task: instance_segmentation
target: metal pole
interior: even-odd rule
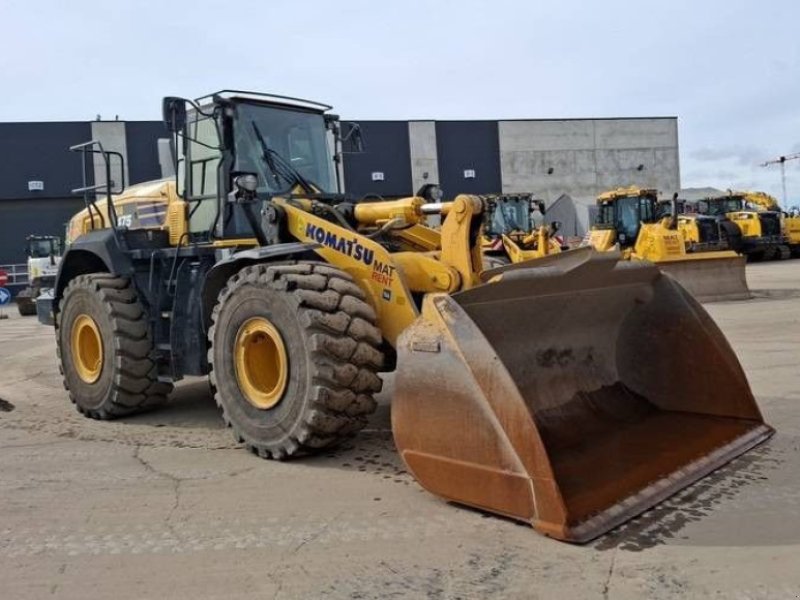
[[[786,184],[785,166],[786,158],[785,156],[780,156],[780,163],[782,183],[782,187],[783,205],[785,211],[788,207],[788,202]]]

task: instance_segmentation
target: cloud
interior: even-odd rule
[[[728,146],[724,147],[703,147],[691,152],[690,157],[694,160],[703,162],[710,161],[729,161],[733,160],[738,166],[755,166],[760,164],[764,161],[767,154],[766,151],[755,146]]]

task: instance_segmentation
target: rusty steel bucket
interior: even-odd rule
[[[528,522],[545,535],[567,541],[586,542],[650,507],[768,438],[774,431],[764,423],[739,362],[720,330],[694,298],[650,263],[618,260],[618,253],[598,253],[588,248],[486,272],[490,282],[462,293],[427,295],[419,319],[400,336],[392,420],[395,442],[406,465],[423,487],[445,499]]]

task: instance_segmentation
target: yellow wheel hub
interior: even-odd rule
[[[288,376],[288,359],[284,343],[279,332],[266,318],[254,317],[244,322],[238,330],[234,345],[234,360],[236,376],[239,387],[248,402],[257,408],[265,410],[274,407],[280,400],[286,388]]]
[[[103,343],[99,329],[95,321],[89,315],[81,314],[74,320],[71,332],[71,351],[74,367],[80,379],[87,383],[92,384],[98,380],[102,371],[103,363]]]

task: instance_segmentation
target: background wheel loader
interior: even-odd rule
[[[662,270],[674,278],[700,301],[738,300],[750,298],[750,293],[746,282],[745,259],[733,251],[712,251],[708,250],[687,252],[687,242],[678,227],[679,220],[677,208],[665,217],[659,207],[657,190],[631,187],[612,190],[601,194],[597,200],[599,211],[597,220],[592,226],[583,243],[600,251],[610,251],[619,246],[625,258],[636,261],[643,260],[653,262]],[[677,197],[672,201],[677,205]]]
[[[352,205],[337,190],[338,123],[325,104],[246,92],[222,92],[193,101],[170,97],[164,100],[165,124],[175,135],[177,182],[158,182],[166,200],[166,218],[159,226],[122,225],[112,195],[112,155],[93,142],[78,146],[89,166],[97,154],[106,162],[106,184],[83,185],[88,210],[99,216],[94,193],[105,193],[106,227],[98,226],[72,240],[61,263],[55,294],[57,346],[68,395],[85,416],[103,419],[127,415],[163,402],[175,381],[186,375],[209,375],[224,418],[238,440],[259,456],[282,459],[328,447],[360,430],[375,407],[373,396],[381,387],[378,371],[397,368],[391,420],[397,449],[421,485],[447,499],[528,522],[541,532],[562,540],[586,541],[645,509],[770,437],[734,352],[701,306],[681,287],[648,263],[619,262],[617,254],[583,249],[483,272],[481,249],[485,199],[461,194],[449,206],[440,231],[423,225],[430,208],[420,197]],[[701,379],[689,366],[704,363]],[[129,200],[124,192],[115,199],[119,206]]]
[[[57,236],[35,235],[29,235],[26,239],[28,286],[18,293],[15,299],[20,316],[37,315],[36,300],[43,291],[54,287],[58,266],[61,256],[61,241]]]
[[[563,247],[555,235],[558,228],[558,223],[544,224],[545,205],[543,200],[536,199],[530,194],[503,194],[485,197],[491,202],[485,219],[483,251],[488,263],[494,265],[519,262],[543,257],[561,252]]]

